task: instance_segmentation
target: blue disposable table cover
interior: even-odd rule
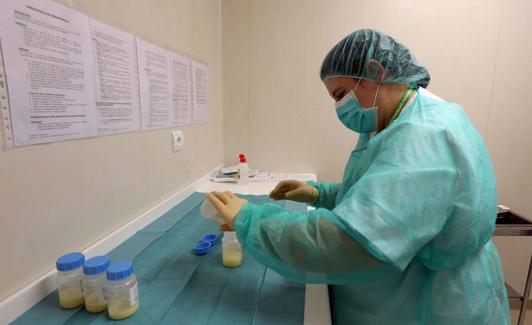
[[[124,324],[295,324],[303,324],[305,288],[303,284],[292,283],[258,263],[252,256],[245,254],[244,261],[240,267],[231,269],[222,267],[221,245],[216,245],[206,256],[197,256],[192,253],[192,248],[205,233],[218,232],[218,226],[202,218],[200,214],[200,206],[205,197],[203,193],[194,193],[162,216],[131,237],[106,255],[114,261],[128,259],[133,261],[135,272],[139,282],[140,307],[137,313],[128,319],[118,321]],[[56,290],[14,321],[14,324],[98,324],[114,322],[108,318],[106,312],[95,314],[87,313],[84,308],[70,310],[60,309]],[[278,201],[273,203],[282,205],[289,210],[306,211],[306,205],[288,201]],[[267,196],[243,196],[250,201],[259,204],[271,201]]]

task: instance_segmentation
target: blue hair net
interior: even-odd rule
[[[416,59],[412,52],[406,47],[389,36],[375,30],[367,29],[362,29],[354,32],[343,39],[332,48],[327,55],[324,60],[321,68],[320,77],[322,81],[334,77],[348,77],[359,78],[386,83],[407,83],[414,87],[420,86],[426,88],[430,81],[430,76],[428,70],[420,63]],[[379,76],[380,65],[384,68],[384,77]]]

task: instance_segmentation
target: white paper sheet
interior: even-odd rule
[[[98,130],[98,134],[108,134],[135,131],[140,130],[140,106],[135,36],[92,19],[90,20],[93,54],[95,61],[96,113]]]
[[[180,126],[192,124],[192,104],[191,99],[192,95],[191,74],[191,60],[176,54],[170,53],[170,59],[172,70],[172,99],[171,106],[173,113],[173,120],[172,124]]]
[[[207,65],[194,61],[192,61],[193,92],[194,102],[194,123],[208,123],[208,69]]]
[[[0,38],[9,91],[9,95],[15,146],[49,142],[92,136],[96,135],[94,76],[92,65],[93,61],[91,49],[89,24],[87,16],[51,1],[39,0],[1,0],[0,5]]]
[[[172,121],[170,109],[170,75],[169,52],[163,49],[137,38],[137,49],[139,72],[139,78],[141,105],[142,129],[151,129],[169,127]]]

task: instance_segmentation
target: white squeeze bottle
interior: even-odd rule
[[[249,178],[249,166],[246,161],[246,158],[244,154],[240,154],[239,156],[240,162],[237,169],[238,169],[237,176],[237,184],[241,185],[245,185],[248,184]]]

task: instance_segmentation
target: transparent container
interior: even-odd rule
[[[56,267],[58,271],[56,279],[59,299],[59,303],[62,308],[70,309],[79,307],[84,304],[84,299],[82,283],[82,268],[85,258],[83,254],[78,252],[75,252],[60,256],[56,262]]]
[[[206,219],[215,222],[220,225],[225,224],[225,222],[223,218],[219,216],[217,211],[216,209],[208,199],[205,199],[202,204],[200,210],[202,216]]]
[[[118,320],[127,318],[136,313],[139,307],[139,294],[137,280],[133,272],[133,264],[129,261],[121,261],[116,263],[111,264],[107,270],[107,283],[106,290],[108,302],[108,314],[111,319]]]
[[[243,252],[242,247],[240,243],[237,238],[235,231],[225,231],[222,240],[222,255],[223,265],[226,267],[237,267],[241,265],[243,260]]]
[[[88,312],[97,313],[107,310],[107,301],[105,293],[106,279],[106,272],[110,263],[110,259],[105,256],[97,256],[85,261],[83,268],[83,284],[85,307]]]

